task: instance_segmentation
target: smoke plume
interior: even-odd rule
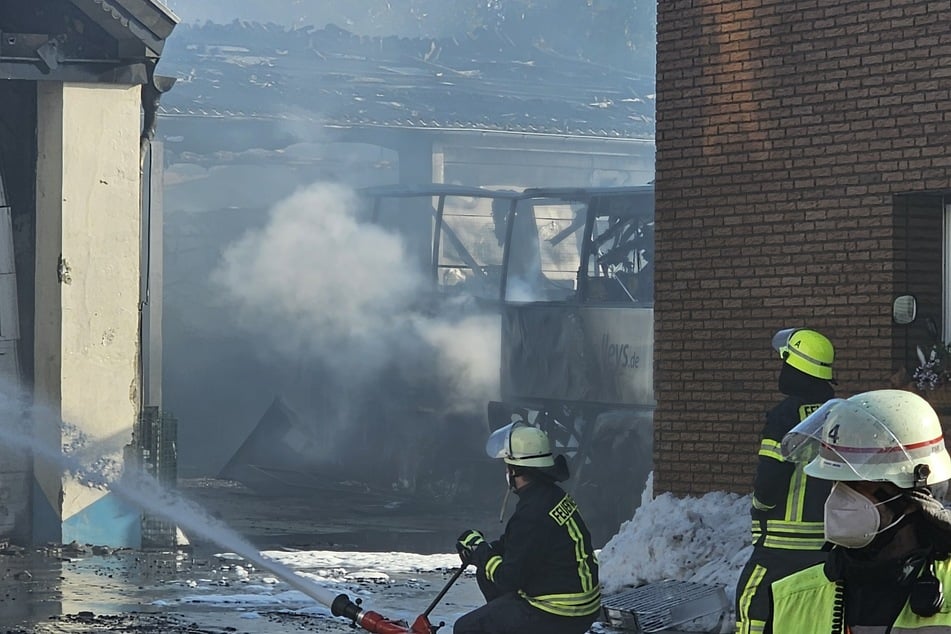
[[[265,354],[280,366],[296,368],[283,395],[326,436],[332,435],[338,443],[359,441],[360,447],[380,446],[373,460],[394,478],[407,487],[413,487],[420,462],[437,468],[445,444],[484,438],[484,412],[487,401],[498,397],[500,337],[499,315],[476,312],[466,299],[441,300],[434,295],[429,278],[417,263],[420,255],[407,252],[412,240],[364,219],[358,195],[341,185],[320,183],[298,192],[274,206],[264,227],[249,232],[228,248],[212,278],[232,306],[241,325]],[[413,447],[412,465],[404,457],[407,447]]]

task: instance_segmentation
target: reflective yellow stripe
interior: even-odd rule
[[[779,441],[773,439],[765,438],[761,441],[759,452],[759,457],[771,458],[781,462],[785,461],[781,452],[781,445]]]
[[[823,534],[823,521],[807,522],[801,522],[781,520],[766,520],[767,533],[784,533],[807,534],[812,533],[819,534]],[[758,528],[760,522],[753,521],[753,531]]]
[[[790,522],[783,520],[766,520],[766,534],[762,545],[768,548],[791,550],[816,550],[821,549],[825,542],[823,522]],[[763,535],[762,525],[760,521],[754,520],[752,524],[752,543],[756,543]]]
[[[738,602],[739,613],[737,616],[737,634],[750,634],[755,631],[752,627],[755,622],[761,627],[758,631],[762,631],[764,622],[758,621],[751,621],[749,618],[749,608],[760,584],[766,573],[766,568],[761,565],[756,565],[753,570],[752,573],[743,589]]]
[[[765,621],[753,620],[743,622],[737,622],[735,629],[736,634],[760,634],[765,632]]]
[[[502,557],[499,555],[492,555],[488,560],[485,565],[485,573],[488,580],[494,582],[494,575],[496,570],[502,562]]]
[[[768,535],[763,540],[761,546],[768,548],[788,550],[818,550],[822,548],[825,543],[825,536],[805,537],[799,537]],[[759,542],[762,534],[758,532],[754,532],[752,536],[751,543],[755,545]]]
[[[586,616],[600,611],[601,601],[600,585],[585,592],[543,595],[534,597],[529,596],[519,590],[519,594],[529,603],[539,609],[549,613],[561,616]]]
[[[804,538],[782,537],[770,535],[767,535],[762,545],[767,548],[771,548],[787,550],[820,550],[825,542],[825,538],[814,538],[812,539]]]
[[[578,564],[578,573],[582,589],[587,592],[595,587],[591,570],[588,564],[583,536],[573,516],[566,524],[570,536],[574,542],[576,560]]]
[[[801,466],[797,465],[790,480],[788,493],[787,497],[785,519],[788,521],[802,521],[805,502],[806,484],[806,477],[802,470]]]
[[[748,627],[745,631],[749,634],[761,634],[765,631],[766,621],[752,620],[748,622]]]
[[[802,522],[805,504],[806,488],[807,478],[803,471],[802,465],[797,464],[790,479],[787,496],[784,519],[789,522]],[[821,404],[804,404],[799,409],[799,413],[800,421],[819,408]],[[778,447],[780,443],[772,442]]]

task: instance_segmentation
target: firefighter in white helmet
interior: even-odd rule
[[[542,430],[519,421],[499,429],[490,436],[486,445],[488,456],[504,460],[507,482],[519,499],[502,537],[490,544],[478,530],[464,531],[456,543],[463,565],[476,565],[478,584],[487,601],[485,605],[459,618],[452,627],[455,634],[499,634],[517,632],[555,634],[584,634],[597,618],[601,600],[597,561],[588,531],[575,501],[556,484],[570,477],[564,456],[554,457],[549,439]]]
[[[834,347],[827,337],[813,329],[791,328],[778,331],[773,337],[772,346],[782,361],[777,386],[785,398],[767,413],[760,444],[751,507],[753,551],[739,577],[735,594],[736,599],[737,633],[742,634],[759,634],[765,629],[770,609],[768,591],[770,582],[824,560],[822,524],[823,504],[830,489],[828,482],[806,478],[800,466],[784,461],[780,453],[780,442],[786,433],[825,402],[834,397],[833,376]]]
[[[879,390],[859,394],[848,399],[833,399],[790,431],[782,441],[782,452],[786,459],[803,465],[806,475],[834,483],[824,506],[824,538],[833,545],[823,562],[774,582],[771,587],[771,632],[776,634],[917,633],[951,632],[951,605],[944,601],[943,591],[951,585],[951,513],[938,501],[951,479],[951,464],[937,414],[919,395],[903,390]]]

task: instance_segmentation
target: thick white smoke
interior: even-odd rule
[[[401,239],[377,226],[356,220],[358,203],[352,190],[333,184],[316,184],[289,197],[272,208],[269,221],[263,229],[252,231],[225,250],[220,267],[212,275],[236,307],[241,325],[293,359],[310,353],[341,363],[347,358],[363,368],[385,361],[379,350],[365,350],[369,346],[383,345],[406,326],[399,317],[406,314],[425,281],[410,265]],[[364,357],[354,358],[355,347],[367,353]]]
[[[472,310],[473,302],[435,298],[429,277],[419,268],[419,254],[408,253],[406,239],[360,217],[360,201],[354,192],[339,185],[320,183],[298,192],[274,206],[264,227],[249,232],[227,249],[213,277],[254,346],[289,377],[283,395],[324,440],[359,444],[371,452],[371,443],[379,443],[378,456],[383,463],[391,452],[398,480],[412,483],[417,464],[428,462],[422,452],[448,458],[440,444],[464,441],[475,452],[481,451],[487,401],[498,398],[500,358],[500,319],[497,313]],[[405,464],[406,447],[414,448],[410,464]]]
[[[485,408],[487,401],[498,398],[500,373],[501,325],[498,315],[472,315],[453,321],[434,319],[418,319],[415,324],[422,338],[439,352],[438,358],[443,374],[449,378],[447,387],[451,398],[450,407],[455,410],[465,409],[474,411]]]

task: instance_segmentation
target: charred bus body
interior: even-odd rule
[[[567,485],[582,506],[596,542],[603,545],[634,512],[652,465],[654,207],[652,186],[608,188],[562,188],[503,191],[447,185],[430,185],[414,187],[391,186],[363,189],[374,221],[399,231],[432,283],[435,310],[465,302],[465,310],[500,316],[499,399],[488,402],[487,432],[519,418],[544,429],[567,457],[573,473]]]

